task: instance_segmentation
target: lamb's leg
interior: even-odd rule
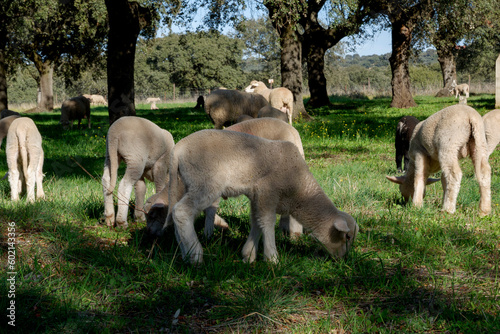
[[[296,219],[291,216],[287,215],[282,215],[280,219],[280,221],[279,226],[281,230],[289,235],[292,240],[297,240],[303,233],[303,227]]]
[[[129,203],[131,195],[132,190],[135,184],[141,179],[144,169],[144,164],[128,164],[124,175],[119,185],[118,190],[117,196],[118,206],[116,218],[116,222],[117,226],[121,226],[123,228],[127,228],[128,226],[127,220]]]
[[[41,151],[36,171],[36,198],[39,199],[44,199],[45,197],[44,191],[43,188],[43,172],[44,154],[43,150],[39,150]]]
[[[11,201],[15,201],[19,200],[19,196],[21,188],[20,181],[20,173],[16,164],[15,168],[10,168],[9,170],[8,177],[11,189]]]
[[[146,185],[144,179],[141,178],[136,182],[134,187],[135,191],[135,206],[134,213],[135,221],[139,222],[143,222],[147,220],[146,219],[144,211],[144,202],[146,190]]]
[[[474,163],[475,167],[475,173],[479,184],[480,190],[479,215],[483,216],[487,215],[491,213],[491,168],[488,162],[488,159],[484,157],[479,157],[480,161]],[[472,156],[473,161],[477,157]]]
[[[218,211],[220,199],[217,199],[213,204],[204,210],[205,216],[205,221],[204,234],[207,239],[213,235],[214,227],[215,226],[222,229],[225,229],[229,227],[226,221],[217,214],[217,209]]]
[[[420,153],[416,155],[415,160],[414,185],[414,192],[412,202],[415,207],[422,207],[423,203],[423,199],[424,195],[427,178],[429,174],[428,158],[427,158]]]
[[[457,158],[455,160],[447,164],[441,165],[442,173],[443,197],[442,206],[442,210],[451,214],[455,212],[456,208],[456,202],[460,188],[462,173]]]
[[[110,178],[110,174],[109,161],[106,161],[105,167],[103,172],[102,181],[104,200],[104,212],[106,225],[109,227],[113,227],[115,222],[115,217],[113,197],[113,192],[109,190],[111,189]],[[113,187],[114,189],[114,184]]]
[[[38,156],[33,157],[32,155],[34,155],[32,150],[29,150],[29,164],[27,170],[27,174],[29,175],[25,175],[26,183],[26,188],[27,196],[26,194],[27,201],[33,203],[35,200],[35,188],[36,172],[36,168],[38,164],[39,159]],[[31,159],[35,158],[36,160],[34,161]]]

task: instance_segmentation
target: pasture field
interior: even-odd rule
[[[311,111],[314,121],[294,124],[302,137],[307,163],[322,187],[338,208],[351,214],[358,222],[360,229],[354,248],[345,259],[336,261],[329,257],[317,241],[306,234],[294,243],[280,233],[276,233],[280,263],[274,266],[263,261],[261,251],[257,261],[249,266],[241,261],[241,250],[249,231],[249,206],[246,197],[234,198],[221,202],[220,213],[230,225],[230,230],[217,230],[210,240],[203,238],[203,216],[195,222],[204,250],[204,264],[198,268],[182,261],[172,228],[161,240],[150,239],[145,232],[145,223],[132,223],[127,231],[110,230],[102,224],[103,198],[100,182],[105,154],[105,137],[109,126],[106,107],[93,107],[91,127],[61,131],[58,112],[26,115],[34,119],[43,137],[46,200],[30,204],[23,199],[17,203],[11,203],[8,180],[0,180],[0,306],[1,310],[0,333],[10,327],[7,308],[15,302],[15,330],[19,333],[313,333],[496,333],[500,332],[500,149],[491,155],[492,179],[492,215],[478,218],[479,191],[470,160],[462,160],[463,178],[455,215],[441,213],[442,188],[439,182],[428,187],[423,209],[403,205],[397,186],[386,180],[385,175],[396,174],[394,140],[395,124],[403,115],[413,115],[422,120],[446,106],[457,103],[456,99],[416,96],[418,107],[407,109],[389,108],[390,98],[356,99],[332,97],[333,107]],[[193,110],[194,103],[159,104],[160,110],[148,110],[149,105],[138,105],[137,115],[151,120],[172,133],[176,141],[195,131],[213,127],[203,112]],[[470,96],[468,103],[483,115],[494,107],[494,95]],[[13,270],[8,267],[8,228],[14,228],[16,257]],[[0,151],[0,177],[7,171],[5,152]],[[14,289],[10,286],[11,271],[16,272]],[[153,195],[153,186],[149,184],[148,195]]]

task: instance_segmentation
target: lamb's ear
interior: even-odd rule
[[[406,175],[400,176],[387,176],[386,174],[386,177],[388,180],[397,184],[403,184],[406,178]]]
[[[438,181],[440,181],[440,179],[438,178],[428,178],[426,182],[426,185],[429,185],[434,183]]]
[[[337,230],[341,232],[348,233],[350,230],[345,219],[336,219],[334,222],[334,226]]]

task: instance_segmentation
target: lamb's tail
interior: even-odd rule
[[[119,163],[118,158],[117,138],[111,138],[108,136],[106,143],[106,159],[105,168],[108,168],[110,177],[109,184],[107,189],[108,193],[113,193],[117,180],[118,167]]]
[[[29,162],[28,158],[27,145],[26,135],[20,135],[22,136],[17,135],[18,141],[18,145],[20,152],[21,159],[24,176],[26,179],[28,176],[28,168]]]

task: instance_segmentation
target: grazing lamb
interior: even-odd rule
[[[269,102],[271,106],[282,111],[287,115],[288,121],[291,125],[293,114],[293,106],[294,98],[292,92],[288,89],[284,87],[281,87],[273,89],[269,89],[262,81],[251,81],[250,85],[245,88],[245,91],[260,94],[266,98]]]
[[[225,126],[231,125],[237,121],[238,117],[244,114],[256,118],[259,110],[263,107],[269,104],[267,100],[259,94],[254,94],[235,90],[219,89],[209,94],[205,100],[205,111],[216,129],[221,129]]]
[[[17,112],[7,109],[3,109],[0,113],[0,119],[2,119],[9,116],[19,116],[21,115]]]
[[[106,140],[106,156],[102,181],[104,197],[105,219],[107,225],[113,227],[115,223],[124,228],[128,227],[127,218],[129,201],[133,186],[135,189],[136,202],[134,214],[136,220],[145,221],[145,216],[142,210],[145,196],[146,187],[144,179],[147,179],[155,183],[157,193],[166,185],[168,178],[168,165],[170,153],[174,145],[173,136],[166,130],[162,129],[152,122],[143,118],[132,116],[120,118],[110,126]],[[115,221],[113,198],[113,193],[117,180],[117,171],[121,161],[125,161],[127,168],[118,188],[118,209]]]
[[[201,94],[197,99],[197,103],[195,107],[193,108],[196,109],[204,109],[205,107],[204,97]]]
[[[450,93],[455,96],[456,99],[458,97],[464,94],[465,98],[469,98],[469,85],[464,83],[464,84],[457,85],[455,80],[453,80]]]
[[[78,128],[80,128],[81,120],[87,118],[88,128],[91,128],[90,111],[90,103],[89,99],[83,96],[77,96],[64,101],[61,107],[61,115],[60,122],[64,128],[62,129],[67,129],[68,127],[72,127],[74,120],[78,120]]]
[[[275,108],[269,105],[264,107],[259,110],[257,117],[260,118],[266,117],[275,118],[283,121],[288,123],[289,121],[287,114],[284,113],[278,109]]]
[[[158,97],[154,98],[155,97],[150,97],[145,101],[150,104],[151,104],[150,109],[153,110],[158,110],[158,107],[156,106],[156,102],[160,102],[162,100]]]
[[[106,105],[107,103],[104,97],[105,96],[93,94],[91,95],[90,96],[90,103],[94,104],[95,105]]]
[[[42,147],[42,138],[34,122],[30,118],[24,117],[20,117],[14,119],[10,126],[7,136],[6,147],[6,152],[8,168],[8,175],[11,191],[11,197],[12,201],[17,201],[22,191],[23,182],[26,188],[27,199],[30,203],[35,201],[35,184],[36,186],[36,198],[41,199],[45,197],[42,184],[43,176],[43,171],[44,153]]]
[[[494,151],[496,147],[500,141],[500,109],[496,109],[487,113],[483,116],[483,120],[485,129],[485,133],[487,144],[487,153],[489,157]]]
[[[203,250],[194,230],[194,219],[202,211],[221,197],[247,196],[251,203],[251,231],[242,251],[244,262],[252,262],[256,259],[259,240],[263,234],[264,246],[264,255],[267,260],[275,262],[279,259],[275,243],[275,228],[276,214],[290,214],[305,227],[311,230],[313,235],[322,243],[331,255],[341,257],[346,254],[358,232],[358,226],[351,216],[337,209],[321,188],[309,170],[297,147],[288,141],[273,141],[242,133],[232,131],[202,130],[181,139],[174,148],[169,167],[169,217],[166,224],[174,222],[176,235],[183,258],[189,257],[191,263],[202,263]],[[181,198],[179,189],[185,186],[186,191]]]
[[[232,125],[223,131],[233,131],[245,133],[271,140],[284,140],[289,141],[296,145],[301,155],[304,159],[304,152],[300,136],[297,130],[289,124],[273,118],[262,118],[260,119],[253,119]],[[161,192],[152,196],[146,201],[145,208],[147,214],[148,230],[150,234],[160,236],[167,217],[168,203],[168,187],[165,187]],[[228,226],[224,219],[215,214],[218,208],[219,198],[211,206],[205,209],[205,235],[208,239],[213,233],[214,225],[223,228],[227,228]],[[292,239],[297,237],[303,233],[303,227],[294,218],[287,215],[283,215],[280,220],[280,228],[289,234]]]
[[[404,157],[404,171],[407,171],[409,163],[409,157],[408,153],[410,145],[410,141],[415,127],[419,122],[419,120],[412,116],[404,116],[399,120],[396,128],[395,141],[396,158],[395,159],[398,172],[402,172],[402,163]]]
[[[8,116],[4,118],[0,119],[0,149],[4,138],[7,136],[9,128],[14,120],[20,117],[21,116],[13,115],[12,116]]]
[[[402,195],[407,201],[411,196],[414,206],[422,207],[425,194],[425,186],[440,179],[428,179],[429,174],[442,170],[443,202],[443,212],[454,213],[456,209],[456,202],[460,186],[462,174],[459,163],[460,159],[470,155],[474,165],[476,177],[480,187],[480,195],[479,212],[481,216],[488,215],[491,210],[491,194],[490,190],[491,176],[491,170],[488,162],[487,147],[483,121],[480,115],[471,107],[460,105],[454,105],[443,109],[416,125],[411,141],[409,154],[410,162],[406,174],[398,177],[386,176],[389,180],[399,184]]]

